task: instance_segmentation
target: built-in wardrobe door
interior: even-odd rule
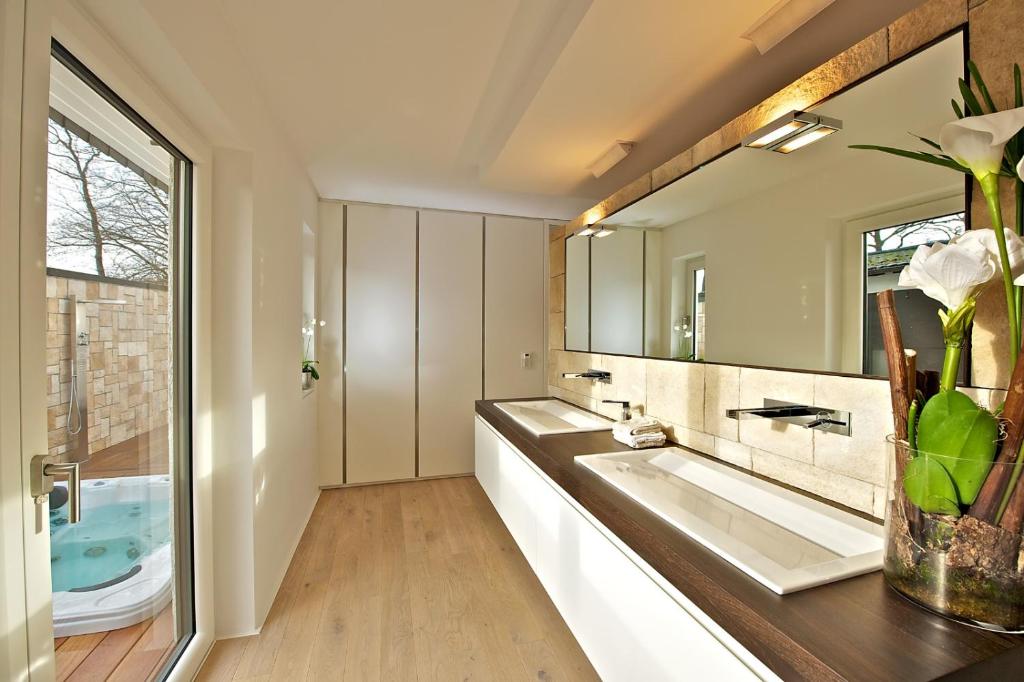
[[[479,215],[434,211],[421,211],[419,219],[419,422],[418,476],[434,476],[473,473],[474,465],[474,401],[482,397],[482,374],[483,218]]]
[[[414,478],[415,474],[416,321],[416,210],[379,206],[349,205],[347,209],[345,257],[345,412],[346,439],[345,454],[346,484]]]
[[[544,346],[546,319],[544,264],[547,257],[547,237],[543,220],[486,216],[485,221],[485,397],[489,399],[546,395]],[[531,354],[524,362],[523,353]]]

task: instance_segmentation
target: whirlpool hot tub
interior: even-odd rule
[[[81,483],[81,521],[77,524],[68,523],[66,504],[50,512],[54,636],[61,637],[104,631],[130,626],[155,615],[170,602],[172,581],[171,482],[167,475],[155,475],[86,480]]]

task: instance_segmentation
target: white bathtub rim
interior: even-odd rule
[[[55,637],[64,637],[112,630],[134,625],[159,613],[171,601],[173,557],[171,543],[166,543],[140,560],[140,571],[126,580],[110,586],[85,592],[62,591],[53,593],[53,624]],[[169,498],[170,481],[166,475],[152,475],[82,481],[82,486],[90,492],[83,495],[83,515],[91,508],[104,504],[137,502],[152,499],[154,490]],[[126,598],[113,605],[104,605],[103,601],[111,601],[116,594]]]

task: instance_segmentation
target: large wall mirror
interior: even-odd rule
[[[875,144],[914,149],[917,142],[909,132],[937,140],[940,127],[955,117],[949,104],[965,71],[964,34],[958,32],[808,110],[813,114],[840,120],[841,130],[788,154],[741,146],[566,240],[565,346],[568,350],[883,376],[886,369],[874,300],[876,292],[895,287],[898,275],[918,245],[952,238],[969,227],[965,176],[957,172],[875,152],[848,148],[854,144]],[[896,291],[907,344],[919,350],[919,369],[940,369],[943,351],[936,303],[916,290]]]

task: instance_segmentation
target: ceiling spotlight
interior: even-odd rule
[[[798,111],[793,111],[766,125],[744,138],[742,142],[744,147],[759,148],[786,154],[808,145],[842,129],[842,121],[836,119]]]
[[[629,154],[634,146],[634,142],[622,141],[617,141],[612,147],[605,152],[592,164],[587,169],[592,173],[595,178],[599,178],[621,161]]]
[[[740,37],[752,42],[759,52],[763,55],[834,2],[836,0],[780,0]]]

